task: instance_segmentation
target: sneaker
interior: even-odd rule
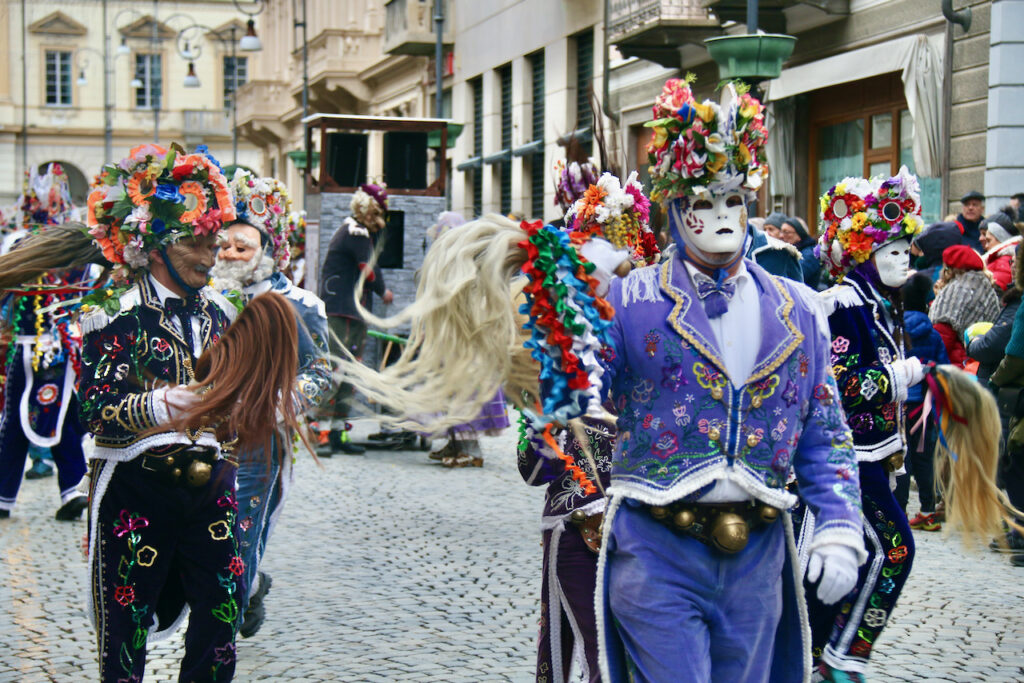
[[[438,449],[429,453],[428,458],[432,460],[443,461],[446,456],[455,456],[455,449],[453,440],[449,440],[445,445]]]
[[[79,519],[83,511],[88,505],[88,499],[86,495],[78,494],[71,498],[59,508],[55,515],[55,519],[63,521],[71,521]]]
[[[260,581],[259,588],[250,598],[238,633],[245,638],[251,637],[257,633],[265,619],[266,611],[263,601],[272,584],[272,576],[259,570],[258,575]]]
[[[32,466],[25,474],[25,478],[33,480],[53,476],[54,472],[54,468],[43,460],[34,460]]]
[[[927,532],[936,532],[941,530],[942,526],[940,522],[936,518],[932,518],[932,519],[926,522],[919,527],[919,530]]]
[[[919,512],[916,516],[909,520],[910,529],[921,529],[926,525],[934,522],[934,513],[927,513]]]
[[[818,665],[818,672],[823,676],[822,680],[831,683],[867,683],[867,679],[861,673],[842,671],[834,668],[823,662]]]
[[[337,450],[342,453],[350,455],[357,455],[364,454],[366,450],[364,447],[349,441],[344,441]]]
[[[1014,533],[1007,532],[1002,539],[997,538],[992,540],[989,545],[990,550],[1000,553],[1010,553],[1017,554],[1024,553],[1024,537]]]

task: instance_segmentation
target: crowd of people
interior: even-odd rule
[[[373,255],[388,213],[387,189],[380,183],[359,186],[327,249],[318,295],[301,287],[301,217],[282,182],[239,169],[229,177],[208,150],[143,144],[96,175],[81,224],[75,220],[59,166],[29,180],[0,262],[6,355],[0,446],[0,518],[11,516],[31,445],[55,462],[61,498],[56,519],[72,521],[88,509],[89,598],[101,681],[142,680],[148,645],[188,620],[180,679],[225,682],[234,676],[237,636],[253,637],[263,622],[272,578],[259,568],[303,452],[360,454],[349,424],[356,395],[380,405],[381,441],[408,445],[409,434],[449,437],[430,457],[451,468],[483,466],[478,437],[509,427],[507,402],[520,409],[518,467],[526,484],[544,487],[537,681],[566,681],[574,669],[591,681],[861,681],[916,557],[913,532],[955,527],[967,534],[998,534],[990,546],[1024,567],[1020,512],[1024,507],[1024,259],[1019,258],[1021,198],[985,218],[981,193],[964,194],[960,215],[925,228],[917,179],[904,168],[890,178],[842,178],[821,197],[816,234],[802,218],[776,213],[748,221],[748,208],[766,175],[764,107],[751,94],[726,84],[721,102],[695,100],[688,80],[671,79],[654,102],[649,193],[634,173],[623,179],[582,160],[560,166],[557,197],[565,214],[556,224],[444,213],[433,228],[414,305],[400,317],[375,316],[370,303],[394,301]],[[377,369],[362,362],[367,335],[401,319],[410,333]],[[661,241],[650,227],[655,201],[669,228]],[[910,478],[916,480],[921,511],[909,519]]]

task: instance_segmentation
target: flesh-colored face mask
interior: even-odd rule
[[[720,265],[731,260],[741,250],[746,234],[747,215],[744,194],[738,190],[721,194],[713,193],[709,196],[694,198],[680,198],[670,205],[670,219],[676,222],[678,233],[686,244],[679,247],[690,247],[691,254],[712,265]]]
[[[910,255],[910,241],[906,239],[900,239],[885,244],[873,253],[872,257],[881,282],[888,287],[897,288],[903,285],[909,277]]]

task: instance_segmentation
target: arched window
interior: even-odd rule
[[[60,163],[64,171],[68,178],[70,192],[73,204],[77,207],[84,207],[87,203],[87,199],[89,188],[89,182],[81,170],[74,165],[68,162],[54,159],[39,165],[38,170],[39,174],[45,174],[50,163]]]

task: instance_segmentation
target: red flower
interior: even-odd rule
[[[243,574],[245,570],[245,566],[244,562],[240,556],[235,556],[229,561],[228,569],[233,575],[239,576]]]
[[[115,590],[115,599],[121,606],[126,606],[134,602],[135,598],[134,588],[130,585],[126,585],[122,586],[117,586]]]
[[[172,171],[172,177],[176,180],[180,181],[190,176],[194,172],[194,168],[193,164],[188,163],[184,163],[174,167]]]

